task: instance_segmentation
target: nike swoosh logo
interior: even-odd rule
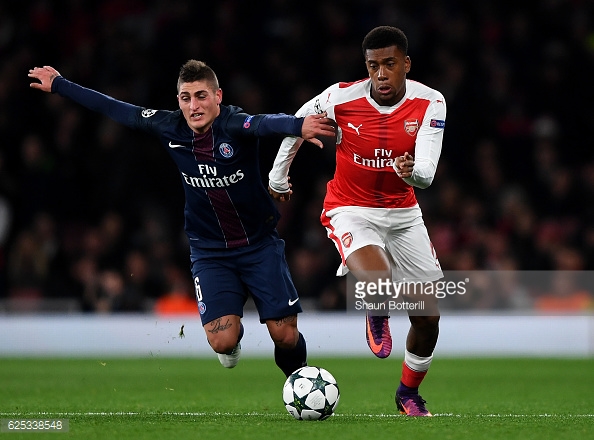
[[[172,148],[183,148],[186,146],[177,144],[172,144],[172,142],[169,142],[169,147]]]
[[[300,299],[298,298],[294,300],[289,300],[288,302],[289,306],[292,306]]]
[[[383,339],[380,344],[376,343],[370,328],[368,319],[366,319],[366,327],[369,343],[373,353],[380,353],[383,348]]]

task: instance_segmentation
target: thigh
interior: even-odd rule
[[[243,316],[243,310],[248,294],[232,261],[227,257],[211,255],[207,252],[203,252],[192,252],[192,273],[198,307],[202,323],[204,325],[224,316],[231,315]]]
[[[423,222],[408,227],[391,231],[386,241],[386,248],[391,257],[394,266],[393,275],[395,280],[400,280],[405,279],[411,281],[435,281],[443,277],[443,274],[434,248],[431,242],[426,228]]]
[[[328,237],[333,241],[341,257],[341,264],[337,271],[337,276],[342,276],[347,274],[349,270],[347,265],[347,261],[351,255],[363,248],[368,247],[375,247],[385,249],[385,245],[383,235],[377,225],[365,216],[363,210],[348,210],[338,209],[322,213],[321,221],[327,232]]]
[[[357,280],[362,281],[373,282],[382,279],[391,279],[392,263],[388,255],[384,249],[376,245],[367,245],[350,254],[347,260],[347,266],[350,272],[354,275]]]
[[[252,297],[259,313],[260,321],[263,323],[268,320],[294,315],[302,311],[299,301],[298,293],[294,285],[285,256],[285,250],[284,241],[277,237],[269,237],[262,244],[244,256],[241,261],[241,282],[246,286]]]

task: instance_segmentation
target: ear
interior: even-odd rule
[[[409,56],[406,56],[405,61],[405,73],[409,73],[411,66],[411,60]]]
[[[221,88],[218,88],[216,92],[216,101],[218,105],[221,104],[222,100],[222,96],[223,92]]]

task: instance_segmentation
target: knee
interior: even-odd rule
[[[238,315],[228,315],[214,319],[203,326],[208,341],[212,349],[217,353],[224,354],[231,352],[235,347],[237,345],[242,326]]]
[[[222,337],[213,337],[208,339],[209,344],[210,344],[212,349],[217,353],[225,354],[231,352],[237,344],[237,336],[234,340],[232,337]]]

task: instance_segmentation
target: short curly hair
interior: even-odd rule
[[[408,51],[408,39],[402,30],[398,28],[390,26],[380,26],[371,30],[364,38],[362,44],[363,55],[365,56],[367,50],[379,49],[394,46],[400,49],[406,56]]]

